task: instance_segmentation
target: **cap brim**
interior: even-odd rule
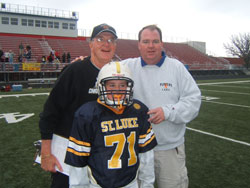
[[[103,30],[96,34],[95,37],[104,32],[108,32],[114,35],[116,39],[117,38],[118,38],[115,32],[111,30],[107,29],[105,30]]]

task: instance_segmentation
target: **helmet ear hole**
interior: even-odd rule
[[[132,75],[129,69],[126,65],[122,64],[119,62],[111,62],[103,66],[98,75],[97,82],[97,86],[99,98],[99,100],[103,103],[112,107],[117,108],[121,106],[128,106],[132,104],[133,100],[133,84]],[[112,90],[112,92],[107,90],[106,83],[110,80],[125,80],[127,84],[127,85],[126,89],[120,90]],[[121,98],[119,98],[119,97],[121,94],[125,96]],[[108,95],[113,96],[109,98],[108,99]]]

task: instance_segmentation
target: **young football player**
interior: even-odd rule
[[[147,115],[148,109],[144,104],[137,100],[133,99],[133,82],[130,70],[119,62],[110,62],[103,67],[100,71],[97,80],[98,100],[86,103],[79,108],[75,114],[75,116],[67,150],[65,162],[74,167],[70,168],[69,178],[71,187],[91,187],[114,188],[122,187],[131,188],[143,187],[144,188],[154,188],[154,158],[153,149],[157,144],[151,124],[148,122],[149,116]],[[83,174],[79,174],[81,168],[86,168],[88,176]]]

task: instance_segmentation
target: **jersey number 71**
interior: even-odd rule
[[[135,143],[136,134],[133,130],[127,138],[126,137],[124,133],[123,133],[105,136],[105,146],[107,147],[111,147],[115,145],[113,144],[116,144],[116,148],[110,160],[108,160],[108,168],[111,169],[118,169],[122,167],[122,163],[121,159],[120,159],[124,150],[124,149],[128,149],[130,158],[128,160],[128,166],[131,166],[137,163],[137,158],[134,147]],[[126,141],[128,142],[128,148],[124,148]]]

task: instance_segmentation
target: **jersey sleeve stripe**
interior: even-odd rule
[[[148,145],[150,143],[151,143],[152,140],[155,139],[155,135],[153,134],[151,138],[143,144],[139,144],[139,147],[144,147]]]
[[[90,143],[81,141],[78,140],[73,137],[69,137],[69,140],[79,145],[90,147],[91,146]]]
[[[148,134],[144,135],[140,135],[139,138],[139,145],[140,147],[144,147],[150,143],[155,137],[154,130],[153,132],[152,128],[148,129],[151,131],[149,132],[147,131]]]
[[[140,139],[148,137],[146,136],[152,132],[152,127],[151,125],[149,129],[148,129],[146,134],[142,135],[139,136]]]
[[[77,151],[71,148],[67,148],[67,151],[74,154],[74,155],[81,156],[90,156],[90,153],[80,152]]]
[[[151,132],[152,128],[152,125],[150,125],[150,127],[147,131],[147,133]]]
[[[75,150],[76,151],[81,152],[85,152],[89,153],[91,149],[91,147],[84,146],[76,144],[75,142],[69,141],[68,146],[68,148],[71,148]]]

